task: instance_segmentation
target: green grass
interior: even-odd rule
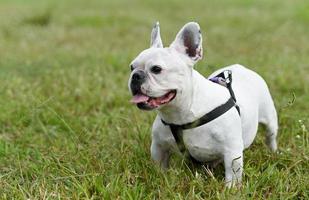
[[[309,3],[305,0],[275,0],[247,1],[243,0],[193,1],[149,1],[95,0],[91,1],[73,0],[68,1],[0,0],[0,199],[207,199],[309,199],[309,116],[308,112],[309,92]],[[156,113],[142,112],[129,103],[130,95],[127,88],[127,82],[130,71],[128,64],[142,50],[148,47],[151,27],[156,20],[160,20],[163,42],[168,45],[183,24],[192,20],[200,22],[204,39],[205,57],[195,68],[206,76],[219,67],[240,62],[261,74],[269,84],[280,117],[279,144],[279,154],[270,153],[263,142],[263,129],[259,129],[259,133],[252,147],[245,151],[243,188],[236,190],[228,190],[224,188],[224,172],[222,166],[212,172],[202,167],[193,167],[176,156],[172,158],[171,169],[164,173],[150,159],[150,127]],[[293,94],[296,98],[293,103]]]

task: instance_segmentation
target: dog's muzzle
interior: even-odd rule
[[[145,82],[146,78],[146,73],[144,71],[140,70],[137,71],[132,75],[131,80],[130,87],[133,95],[135,95],[141,92],[141,85]]]

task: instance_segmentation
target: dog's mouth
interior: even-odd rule
[[[133,97],[131,100],[132,103],[137,104],[138,108],[146,110],[150,110],[156,108],[157,108],[162,105],[166,104],[172,101],[176,96],[176,90],[171,90],[164,95],[159,97],[151,97],[141,93],[139,93],[133,96]]]

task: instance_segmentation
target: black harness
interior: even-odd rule
[[[222,72],[216,76],[210,79],[211,81],[219,84],[224,86],[228,89],[231,96],[226,103],[223,104],[215,108],[198,119],[192,122],[180,125],[165,122],[165,121],[161,119],[162,123],[170,128],[171,131],[179,149],[181,153],[185,153],[186,149],[183,140],[183,130],[195,128],[203,125],[217,118],[235,106],[240,116],[240,110],[238,105],[236,105],[236,100],[235,95],[232,88],[232,72],[229,70],[227,70]],[[189,154],[191,160],[195,162],[200,162],[195,159]]]

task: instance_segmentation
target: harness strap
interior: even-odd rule
[[[228,78],[225,80],[229,80],[225,83],[227,83],[227,87],[231,96],[233,99],[235,103],[235,106],[237,110],[239,115],[240,115],[240,109],[238,105],[236,103],[236,98],[234,92],[232,88],[232,72],[230,70],[226,70],[228,71]]]
[[[188,129],[195,128],[205,124],[215,119],[223,114],[236,105],[232,97],[227,101],[227,102],[215,108],[200,118],[192,122],[186,124],[180,125],[169,123],[168,123],[161,119],[161,120],[164,125],[168,125],[174,129],[176,130],[181,129],[183,130]]]
[[[234,92],[232,88],[232,71],[230,70],[226,70],[222,72],[214,77],[210,78],[211,81],[217,83],[226,87],[229,91],[229,92],[235,103],[235,106],[237,110],[239,115],[240,115],[240,109],[238,105],[236,103],[236,98]]]

